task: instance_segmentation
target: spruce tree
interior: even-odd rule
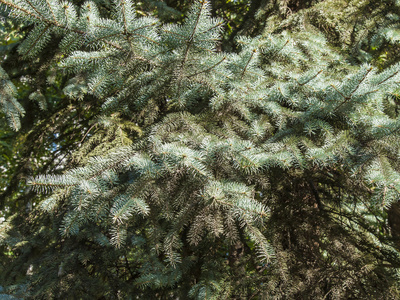
[[[30,178],[28,183],[34,191],[47,195],[38,202],[26,221],[18,213],[0,224],[0,242],[12,255],[9,266],[2,266],[2,282],[12,292],[34,298],[130,298],[156,299],[179,298],[210,299],[239,298],[278,299],[313,298],[317,299],[394,298],[399,296],[398,279],[400,259],[396,243],[388,233],[385,209],[398,200],[400,188],[398,116],[397,92],[400,78],[398,63],[382,69],[365,63],[354,63],[354,58],[335,50],[318,30],[293,33],[283,30],[254,37],[237,35],[233,52],[220,51],[223,21],[211,17],[209,3],[204,0],[194,3],[182,24],[162,24],[157,18],[137,15],[130,0],[113,0],[112,12],[102,12],[94,2],[88,1],[79,6],[54,0],[0,0],[3,9],[12,18],[30,26],[31,30],[17,50],[26,59],[35,60],[50,43],[59,42],[52,68],[66,79],[63,92],[72,102],[96,101],[96,115],[81,130],[81,143],[66,163],[64,174],[44,174]],[[25,109],[16,100],[17,91],[5,70],[1,69],[0,101],[11,126],[17,130]],[[41,94],[32,92],[31,98],[41,102]]]

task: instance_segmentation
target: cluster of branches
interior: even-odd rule
[[[256,37],[236,36],[236,53],[221,52],[220,47],[223,21],[213,18],[208,1],[195,2],[182,24],[162,24],[156,17],[137,16],[134,3],[126,0],[114,0],[111,13],[102,13],[95,3],[88,1],[78,7],[69,2],[0,0],[10,17],[30,25],[30,31],[17,50],[26,59],[38,58],[50,43],[56,49],[50,69],[63,74],[64,82],[60,85],[71,103],[61,114],[69,117],[87,100],[92,111],[73,133],[75,152],[65,160],[53,154],[67,170],[60,174],[33,176],[28,183],[34,191],[52,195],[34,202],[37,207],[29,215],[18,213],[0,224],[0,242],[13,262],[0,268],[9,289],[35,297],[85,296],[115,298],[138,295],[142,297],[247,298],[295,298],[301,296],[337,299],[380,297],[384,291],[389,298],[398,296],[397,278],[400,261],[397,245],[388,232],[386,209],[396,202],[400,194],[399,142],[396,94],[400,82],[399,63],[386,68],[354,63],[332,48],[321,33],[314,31],[294,35],[280,28]],[[1,69],[0,103],[12,126],[18,130],[24,110],[16,99],[17,89],[5,70]],[[40,104],[47,101],[39,89],[28,96]],[[59,145],[52,143],[49,152],[54,153]],[[42,130],[52,130],[45,122]],[[381,39],[387,37],[379,30]]]

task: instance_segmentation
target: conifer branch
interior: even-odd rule
[[[385,82],[391,78],[392,78],[397,75],[400,71],[397,71],[395,72],[391,75],[386,78],[378,83],[377,85],[379,85]]]
[[[348,102],[351,98],[352,97],[347,97],[342,94],[333,84],[329,85],[334,88],[345,100],[340,103],[333,111],[334,112],[335,112],[343,105]]]
[[[345,96],[332,84],[330,86],[334,88],[344,99],[348,100],[349,98]]]
[[[102,293],[126,298],[131,295],[151,300],[165,294],[175,298],[255,298],[261,296],[294,299],[303,297],[320,298],[326,297],[358,298],[393,290],[395,276],[383,269],[381,262],[400,265],[400,254],[387,241],[391,236],[386,231],[386,212],[379,211],[380,206],[396,201],[400,193],[400,175],[396,161],[399,151],[399,124],[397,99],[385,99],[385,92],[392,93],[398,88],[398,65],[378,74],[363,66],[352,65],[320,35],[304,31],[296,36],[280,27],[267,37],[239,37],[237,53],[216,53],[221,23],[213,18],[206,1],[193,5],[186,20],[179,25],[163,25],[157,20],[135,17],[132,0],[113,0],[111,19],[102,19],[104,15],[93,2],[77,10],[58,0],[16,0],[0,0],[16,19],[30,21],[33,29],[18,51],[31,57],[42,50],[44,44],[54,35],[62,38],[59,47],[67,55],[53,67],[79,74],[65,84],[65,94],[82,97],[102,106],[96,123],[78,120],[62,125],[65,131],[54,137],[55,122],[42,121],[50,137],[46,140],[37,165],[65,168],[61,176],[36,176],[27,183],[37,192],[58,191],[39,206],[52,216],[33,214],[32,222],[4,230],[0,223],[0,243],[17,254],[15,260],[27,258],[39,266],[30,277],[21,277],[35,296],[46,298],[53,296],[55,285],[61,298],[72,290],[79,293],[83,281],[76,269],[84,268]],[[0,68],[0,103],[11,123],[17,126],[23,110],[16,101],[17,89]],[[48,263],[41,257],[58,247],[60,240],[64,248],[56,253],[71,253],[64,271],[69,276],[42,276],[60,262],[57,256]],[[248,288],[230,278],[244,278],[247,273],[256,276]],[[67,152],[74,147],[78,149],[71,163],[80,162],[78,167],[72,167]],[[297,278],[310,273],[309,282],[299,287]],[[70,146],[63,148],[72,128],[77,127]],[[332,267],[332,256],[339,266],[347,266],[343,273]],[[90,294],[73,296],[96,298],[101,293],[97,290]],[[25,232],[34,231],[33,237],[18,234],[19,226]],[[60,119],[72,112],[58,109]],[[61,233],[61,239],[53,235],[55,225]],[[343,74],[350,74],[339,84],[335,84]],[[36,232],[44,218],[43,232]],[[99,258],[88,257],[94,249]],[[132,284],[112,284],[125,281],[134,280]],[[310,269],[312,265],[322,266],[317,271]],[[238,247],[225,253],[237,241]],[[104,125],[101,130],[94,130],[97,124]],[[33,258],[18,253],[34,253]],[[84,118],[90,117],[90,111],[84,111]],[[15,183],[17,195],[23,194]],[[335,118],[335,111],[340,111],[340,118]],[[370,248],[378,244],[385,249]],[[276,265],[270,261],[276,255]]]
[[[10,101],[12,100],[6,97],[6,101],[13,105],[13,108],[17,110],[20,116],[24,116],[25,112],[25,111],[21,109],[23,108],[19,105],[16,105],[16,103],[19,104],[17,103],[19,102],[13,103],[13,101]]]
[[[280,49],[275,52],[275,55],[282,51],[286,46],[287,45],[289,44],[290,40],[288,39],[285,43]]]
[[[187,60],[190,48],[193,43],[193,39],[196,32],[197,28],[203,9],[204,5],[208,2],[206,0],[202,0],[201,2],[200,0],[201,8],[200,6],[199,11],[197,14],[194,26],[192,30],[192,32],[186,44],[186,48],[184,52],[184,56],[180,65],[179,70],[179,76],[177,80],[178,84],[178,92],[180,89],[183,69]]]
[[[358,83],[350,94],[349,98],[350,97],[351,98],[352,96],[359,87],[360,85],[365,79],[372,70],[374,68],[370,67]]]
[[[82,143],[85,139],[86,137],[95,126],[97,126],[96,122],[95,124],[92,125],[87,131],[83,137],[80,142],[81,145]]]
[[[12,120],[13,128],[18,128],[19,127],[17,122],[13,114],[10,115],[10,116]]]
[[[48,0],[45,0],[50,11],[53,18],[53,21],[56,22],[56,18],[54,14],[53,10]]]
[[[379,89],[375,89],[375,90],[370,91],[364,94],[360,95],[361,97],[371,94],[375,93],[379,91]]]
[[[4,0],[0,0],[0,3],[4,4],[6,7],[10,7],[20,11],[24,13],[29,16],[33,17],[38,20],[43,20],[39,17],[41,16],[36,15],[29,11],[23,8],[18,6],[18,5],[8,2],[7,2]]]
[[[223,26],[224,22],[220,22],[216,23],[216,24],[205,31],[201,32],[204,33],[206,33],[212,31],[217,28],[219,28],[222,24]],[[219,40],[220,39],[216,40],[219,41]]]
[[[244,212],[252,214],[257,214],[263,218],[268,217],[268,213],[267,215],[264,211],[260,212],[255,211],[241,207],[238,207],[237,205],[221,200],[225,198],[214,198],[217,202],[223,205],[225,205],[233,208],[238,209]]]
[[[79,184],[78,183],[74,184],[58,184],[46,183],[38,182],[33,179],[32,179],[28,181],[28,184],[34,187],[39,187],[39,188],[43,187],[58,188],[71,187],[75,187]]]
[[[49,30],[51,25],[49,23],[44,29],[41,34],[37,36],[37,37],[31,44],[31,45],[26,52],[25,55],[28,55],[29,53],[36,45],[40,40],[43,35],[48,31],[46,30]]]
[[[126,4],[125,0],[121,0],[122,14],[123,18],[124,30],[124,34],[127,35],[128,33],[128,29],[126,17],[125,10],[125,4]]]
[[[243,77],[246,71],[248,66],[254,55],[257,51],[258,50],[254,49],[253,50],[250,57],[245,66],[241,75],[242,80],[243,78]]]
[[[60,24],[56,21],[49,20],[45,18],[40,15],[36,15],[23,8],[16,5],[12,3],[7,2],[4,0],[0,0],[0,3],[2,3],[7,6],[13,8],[22,12],[29,16],[33,17],[38,20],[47,23],[48,26],[55,26],[65,30],[77,33],[85,37],[87,37],[87,33],[83,31],[76,28],[70,28],[61,24]],[[114,43],[105,40],[104,43],[105,43],[119,50],[126,51],[127,51],[120,46]]]
[[[167,33],[175,35],[181,37],[182,39],[186,39],[186,36],[183,35],[177,32],[174,32],[163,28],[162,31]]]
[[[225,58],[227,57],[223,57],[221,60],[205,70],[200,71],[193,74],[186,76],[189,78],[191,78],[200,74],[209,72],[209,71],[213,70],[213,69],[227,59]]]
[[[289,99],[293,107],[294,105],[295,107],[295,103],[292,98],[289,98],[283,94],[283,93],[280,86],[277,87],[277,88],[281,95],[284,99]]]
[[[131,34],[133,35],[137,35],[135,36],[141,37],[157,45],[161,46],[161,44],[156,41],[155,41],[152,39],[146,36],[139,34]]]
[[[300,83],[297,78],[295,78],[296,82],[301,86],[305,85],[306,84],[314,79],[320,74],[324,71],[322,70],[319,71],[313,76],[308,80],[307,79],[304,83]]]
[[[29,0],[25,0],[38,15],[39,16],[40,16],[43,21],[45,18],[43,16],[36,8]]]

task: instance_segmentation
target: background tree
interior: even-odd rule
[[[30,2],[11,2],[0,0],[6,12],[24,22],[28,34],[17,49],[28,61],[17,65],[18,72],[33,73],[20,107],[47,103],[47,111],[36,108],[16,135],[28,132],[26,139],[11,147],[21,147],[21,161],[17,161],[3,198],[11,213],[1,225],[0,233],[3,250],[8,254],[2,265],[2,282],[9,290],[29,297],[64,298],[69,296],[99,298],[126,298],[133,295],[145,298],[300,298],[333,299],[398,297],[397,275],[399,260],[395,242],[389,233],[385,209],[398,199],[398,124],[396,94],[399,78],[395,57],[383,63],[380,58],[394,22],[377,27],[388,11],[379,9],[367,10],[374,21],[363,36],[355,39],[364,45],[355,52],[350,43],[339,52],[328,41],[334,40],[327,30],[327,40],[317,29],[325,26],[319,17],[308,17],[325,5],[327,15],[334,2],[311,2],[306,6],[290,2],[253,2],[246,8],[231,4],[229,12],[244,11],[244,16],[223,15],[232,35],[222,36],[223,21],[209,18],[222,13],[225,3],[196,3],[187,10],[187,3],[168,3],[178,26],[154,9],[160,2],[143,5],[123,1],[112,3],[86,3]],[[2,101],[10,99],[12,106],[4,106],[6,114],[17,129],[18,106],[7,87],[18,84],[12,77],[11,66],[4,63]],[[36,190],[53,193],[46,198],[21,191],[20,175],[34,175],[29,184]],[[362,3],[349,4],[347,17],[359,16]],[[44,60],[43,47],[49,50],[51,59]],[[353,26],[349,24],[338,31],[343,35]],[[187,12],[186,20],[179,17],[181,10]],[[158,15],[166,24],[148,15]],[[362,64],[366,60],[379,66]],[[55,175],[34,176],[50,172]],[[30,98],[38,102],[23,102]]]

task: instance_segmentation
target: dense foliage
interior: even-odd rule
[[[134,3],[129,0],[60,2],[56,0],[0,0],[3,15],[7,18],[0,71],[0,105],[11,129],[0,123],[3,175],[0,179],[3,220],[0,224],[0,248],[4,255],[0,260],[0,283],[7,293],[28,298],[149,299],[390,299],[399,298],[399,210],[396,205],[400,191],[398,91],[400,79],[398,59],[398,31],[399,5],[394,1],[256,1],[246,2],[196,1],[192,3],[176,1]]]

